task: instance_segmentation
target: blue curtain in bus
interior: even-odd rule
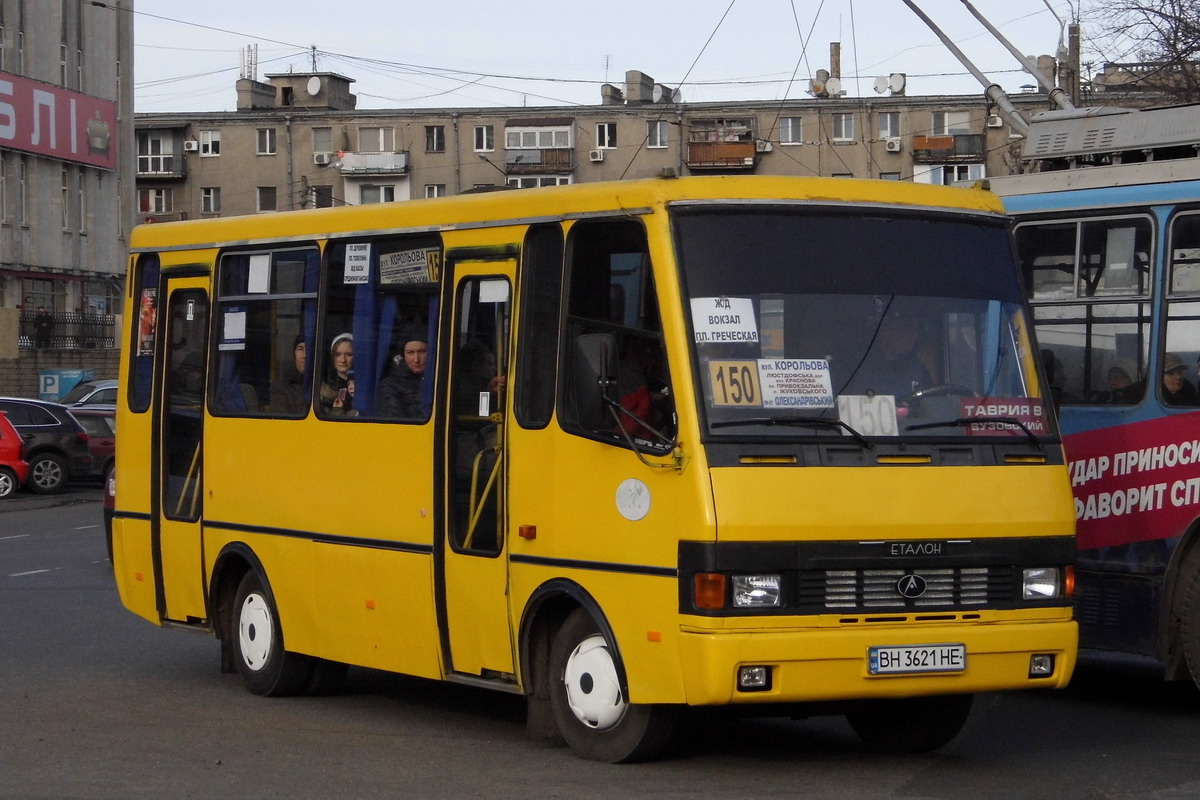
[[[437,340],[438,312],[438,294],[430,294],[427,306],[427,327],[426,332],[427,352],[426,371],[421,384],[420,396],[424,415],[428,417],[432,407],[433,391],[433,380],[437,358],[436,346]]]
[[[303,383],[306,397],[311,398],[317,355],[316,340],[317,318],[317,303],[315,299],[304,300],[301,305],[301,334],[304,340],[306,356]],[[305,269],[303,281],[304,291],[316,294],[319,290],[321,253],[313,249],[306,257]]]

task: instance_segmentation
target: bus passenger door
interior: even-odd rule
[[[462,675],[497,677],[512,675],[514,669],[507,582],[505,426],[507,418],[505,376],[507,369],[515,261],[449,261],[449,280],[454,292],[448,338],[448,390],[442,393],[440,454],[442,458],[440,613],[447,668]]]
[[[208,278],[175,278],[168,275],[163,283],[167,302],[160,306],[160,314],[165,313],[165,323],[161,359],[163,379],[158,382],[154,476],[155,517],[158,528],[156,534],[156,563],[160,614],[168,620],[185,621],[207,618],[204,589],[201,526],[203,499],[203,429],[209,301],[206,289]]]

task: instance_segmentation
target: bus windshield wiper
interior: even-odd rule
[[[760,425],[772,426],[777,425],[804,425],[823,428],[844,430],[852,437],[865,449],[871,449],[872,445],[863,435],[851,426],[840,420],[798,416],[786,417],[758,417],[734,420],[717,421],[710,424],[713,429],[729,427],[736,427]]]
[[[1008,416],[996,416],[980,415],[982,416],[962,417],[948,420],[910,425],[905,426],[905,431],[911,431],[950,427],[962,427],[973,423],[984,422],[999,423],[1019,428],[1030,441],[1041,451],[1042,443],[1026,424],[1016,417]]]

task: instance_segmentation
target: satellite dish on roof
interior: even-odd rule
[[[874,79],[873,88],[876,93],[883,94],[889,90],[889,79],[885,76],[879,76]]]
[[[818,69],[815,75],[809,82],[809,92],[817,97],[824,97],[828,95],[828,90],[827,83],[830,79],[830,73],[824,69]]]
[[[314,97],[320,93],[321,87],[321,82],[319,77],[314,75],[310,77],[307,83],[306,88],[308,94]]]
[[[827,94],[835,97],[840,96],[845,93],[842,88],[842,83],[840,79],[835,77],[830,77],[826,82],[825,87]]]
[[[903,94],[906,84],[906,75],[902,73],[892,73],[888,78],[888,89],[895,94]]]

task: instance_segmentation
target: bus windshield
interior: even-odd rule
[[[691,319],[691,338],[709,437],[881,436],[886,437],[1038,437],[1052,435],[1053,423],[1043,393],[1007,230],[1003,222],[986,218],[806,207],[712,208],[676,207],[673,222]]]

